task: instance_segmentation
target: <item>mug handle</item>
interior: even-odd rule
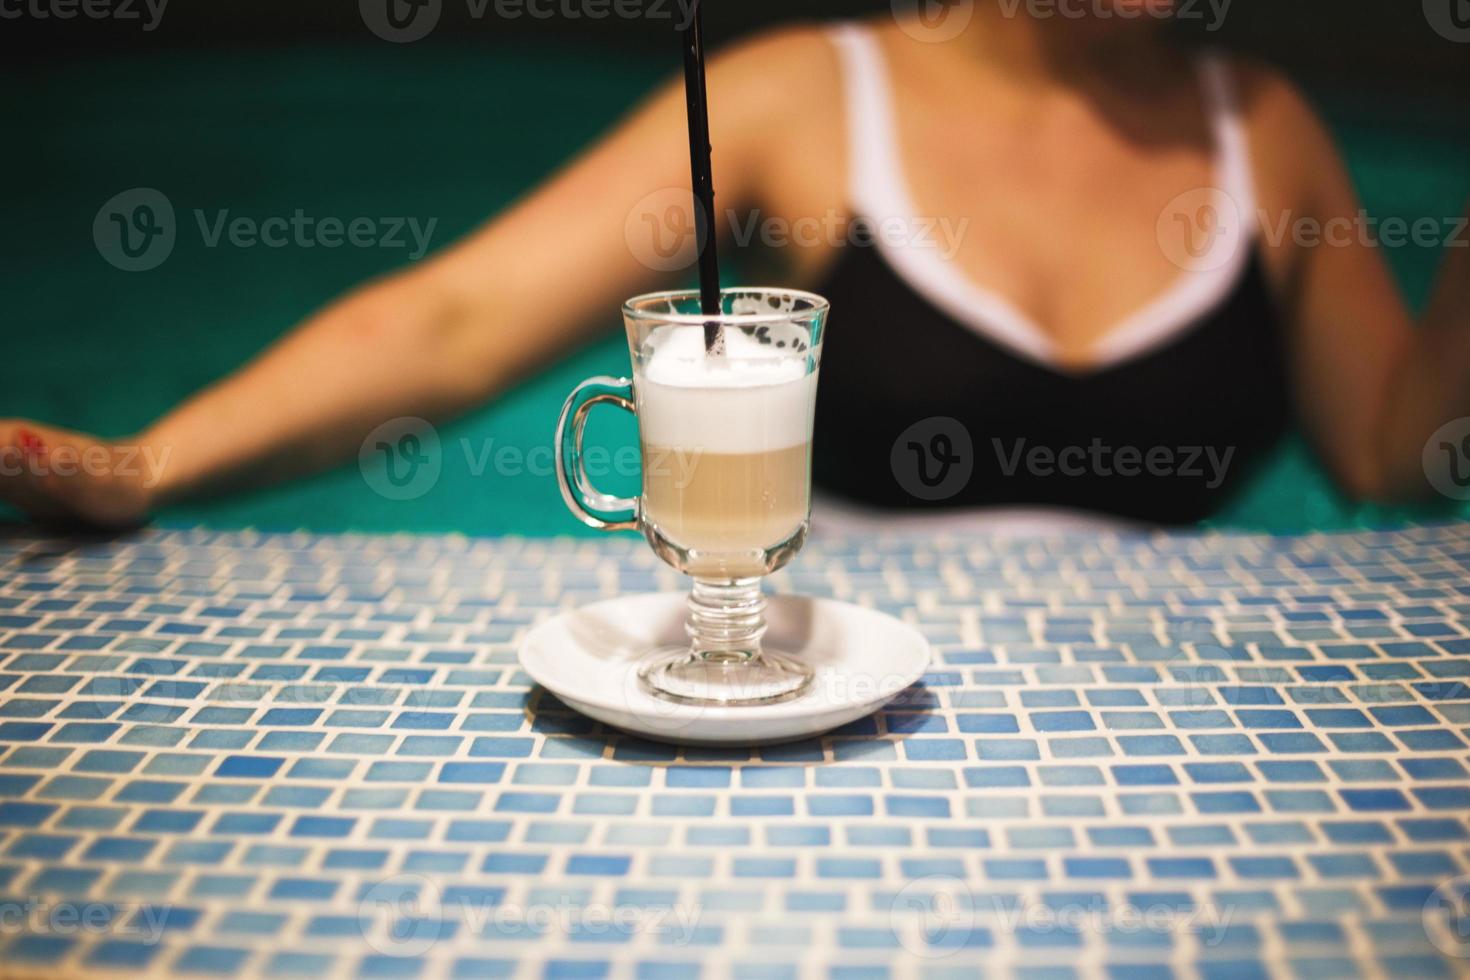
[[[588,526],[602,530],[635,530],[639,528],[639,501],[635,498],[621,498],[602,493],[593,486],[586,472],[583,450],[584,429],[591,408],[600,403],[611,403],[636,416],[631,379],[597,376],[586,380],[576,387],[563,405],[556,430],[556,474],[562,497],[574,516]],[[617,511],[628,511],[627,517],[603,517]]]

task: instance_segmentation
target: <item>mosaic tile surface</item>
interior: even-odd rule
[[[515,663],[513,642],[529,622],[600,597],[682,585],[637,540],[543,541],[156,531],[112,543],[0,538],[0,972],[633,978],[1036,977],[1454,976],[1470,965],[1470,748],[1470,524],[1388,533],[1309,537],[834,538],[813,543],[775,586],[879,606],[923,628],[940,656],[926,680],[888,710],[818,740],[751,751],[680,750],[607,732],[532,688]]]

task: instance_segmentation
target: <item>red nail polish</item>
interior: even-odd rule
[[[28,456],[40,455],[46,451],[46,445],[40,437],[26,428],[19,428],[16,435],[17,444],[21,451]]]

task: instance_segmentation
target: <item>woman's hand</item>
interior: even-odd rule
[[[157,499],[168,453],[136,440],[105,441],[95,437],[22,420],[0,419],[0,500],[19,509],[28,516],[46,522],[73,523],[110,528],[128,527],[143,522]]]

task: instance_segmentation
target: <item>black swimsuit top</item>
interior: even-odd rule
[[[846,246],[819,292],[831,301],[833,312],[824,343],[815,422],[813,476],[820,488],[858,504],[900,508],[1011,505],[1066,507],[1161,523],[1194,522],[1212,513],[1280,438],[1289,421],[1288,377],[1281,328],[1260,256],[1243,220],[1221,223],[1219,212],[1234,206],[1236,215],[1254,215],[1248,152],[1222,64],[1208,62],[1204,76],[1210,94],[1220,156],[1217,182],[1227,194],[1198,203],[1215,209],[1200,225],[1224,237],[1179,256],[1183,273],[1174,288],[1102,340],[1103,362],[1084,373],[1069,373],[1049,360],[1046,338],[1003,300],[965,281],[931,244],[885,245],[875,216],[912,215],[893,148],[880,52],[860,28],[844,27],[833,37],[844,62],[848,94],[853,211],[865,218],[871,233]],[[924,230],[909,223],[910,242],[918,243]]]

